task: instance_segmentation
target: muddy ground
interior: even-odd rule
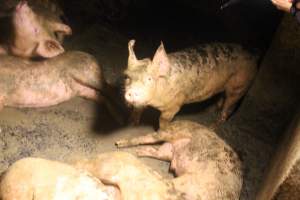
[[[158,112],[151,110],[147,110],[143,117],[142,125],[138,127],[119,126],[109,115],[104,106],[97,105],[93,102],[78,98],[53,107],[37,109],[25,109],[5,108],[0,114],[0,172],[4,171],[8,166],[18,159],[29,156],[33,156],[64,161],[68,161],[84,156],[93,156],[99,153],[117,150],[114,145],[115,140],[141,135],[153,130],[153,126],[157,125]],[[297,52],[293,54],[288,51],[279,51],[276,42],[271,47],[262,63],[259,73],[251,89],[233,116],[224,124],[219,127],[217,133],[236,150],[243,162],[244,182],[241,200],[249,200],[253,198],[262,177],[263,171],[274,151],[281,135],[293,114],[294,108],[298,101],[299,91],[297,81],[300,74],[295,68],[296,62],[292,64],[287,64],[279,59],[291,60],[297,57]],[[126,65],[127,53],[127,43],[129,38],[116,33],[109,28],[98,24],[94,24],[82,30],[66,41],[67,50],[80,50],[88,52],[95,56],[103,68],[106,77],[109,82],[118,86],[122,83],[121,73]],[[217,115],[215,109],[214,101],[185,106],[175,119],[188,119],[209,125],[216,119]],[[168,172],[168,163],[151,159],[142,160],[168,178],[172,176]],[[147,41],[141,41],[144,46],[138,45],[140,55],[149,55],[155,49],[147,49]],[[134,152],[134,148],[121,150]],[[118,91],[121,95],[122,89]]]

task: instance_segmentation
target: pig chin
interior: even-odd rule
[[[143,106],[147,105],[147,103],[143,101],[139,100],[140,101],[136,100],[126,100],[128,104],[129,104],[137,108],[141,107],[145,107]]]

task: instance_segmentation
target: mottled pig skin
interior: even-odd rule
[[[11,29],[6,41],[1,46],[6,49],[7,53],[17,56],[29,58],[35,57],[52,58],[64,52],[64,49],[62,45],[63,39],[65,35],[72,35],[72,30],[68,25],[64,24],[61,18],[64,16],[62,10],[54,2],[33,0],[28,2],[23,0],[16,5],[12,13],[11,20]]]
[[[131,154],[126,152],[117,151],[115,152],[108,152],[100,154],[97,157],[89,159],[83,159],[76,162],[75,166],[80,169],[87,171],[100,180],[104,183],[116,186],[120,189],[122,200],[182,200],[179,192],[175,191],[173,183],[166,179],[164,179],[155,171],[148,166],[143,163],[135,156]]]
[[[138,110],[133,117],[134,123],[138,125],[141,112],[145,106],[151,106],[161,111],[160,122],[160,128],[164,128],[172,120],[174,116],[180,109],[182,105],[190,103],[203,101],[219,93],[224,92],[224,98],[219,102],[219,106],[222,110],[219,118],[216,124],[224,122],[229,116],[234,108],[234,106],[238,101],[246,92],[255,76],[257,68],[257,58],[238,45],[217,43],[204,45],[174,53],[167,54],[162,43],[158,48],[152,61],[148,58],[140,60],[137,59],[133,49],[135,41],[131,40],[128,45],[129,50],[128,67],[124,72],[127,77],[125,83],[125,97],[126,101]]]
[[[174,121],[168,125],[166,129],[147,135],[127,140],[121,140],[115,143],[119,147],[126,147],[147,144],[156,144],[163,143],[158,149],[150,146],[139,147],[136,154],[140,156],[150,157],[171,162],[170,168],[176,175],[172,182],[176,191],[184,194],[182,199],[191,200],[238,200],[239,198],[242,186],[242,175],[241,162],[232,148],[228,145],[213,131],[197,123],[189,121]]]
[[[96,101],[100,103],[104,103],[114,118],[120,123],[122,122],[122,118],[108,99],[114,101],[110,87],[106,82],[104,78],[100,67],[94,57],[85,53],[77,51],[69,51],[54,58],[43,61],[32,61],[17,57],[4,55],[0,56],[0,111],[4,106],[23,108],[31,108],[46,107],[56,105],[77,96]]]
[[[24,158],[11,165],[1,178],[0,187],[0,199],[3,200],[121,200],[119,191],[117,188],[109,186],[105,186],[101,181],[85,171],[79,170],[70,165],[55,161],[38,158],[27,157],[29,158]]]

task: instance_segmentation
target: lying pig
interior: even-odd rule
[[[117,186],[120,190],[121,194],[123,200],[182,200],[179,193],[174,190],[173,184],[164,179],[155,171],[148,166],[144,164],[134,156],[129,153],[118,151],[120,152],[111,152],[100,154],[96,157],[92,159],[86,159],[77,161],[75,165],[79,169],[87,171],[99,179],[104,183]]]
[[[23,0],[16,5],[12,15],[12,21],[11,28],[12,33],[8,33],[7,43],[2,45],[2,49],[6,49],[6,53],[22,57],[39,57],[50,58],[58,55],[64,52],[64,49],[61,44],[63,39],[65,35],[71,35],[72,31],[70,27],[63,23],[60,18],[64,15],[60,9],[56,9],[54,5],[51,7],[54,9],[50,9],[50,5],[47,4],[46,0],[44,4],[33,1],[32,4],[33,4],[32,8],[28,5],[27,1]]]
[[[0,183],[0,199],[3,200],[117,200],[121,199],[118,188],[103,185],[100,181],[85,171],[81,171],[69,165],[55,161],[53,161],[37,158],[24,158],[14,163],[4,174]]]
[[[197,123],[188,121],[176,121],[169,124],[167,128],[156,133],[127,140],[122,140],[115,143],[119,147],[126,147],[144,144],[154,144],[164,142],[162,146],[158,149],[149,146],[138,149],[137,154],[141,156],[151,157],[171,162],[170,169],[173,170],[177,177],[172,181],[176,191],[185,194],[183,199],[192,200],[238,200],[240,195],[242,184],[242,178],[241,163],[235,152],[215,133],[209,129]]]
[[[136,41],[131,40],[128,45],[129,50],[128,67],[125,71],[126,78],[125,85],[125,100],[136,108],[134,119],[134,123],[138,124],[141,113],[137,110],[141,110],[146,106],[151,106],[161,111],[160,122],[160,127],[163,128],[169,123],[184,104],[203,101],[218,93],[225,92],[225,99],[219,102],[219,107],[223,108],[217,124],[225,121],[231,113],[236,103],[246,92],[255,76],[257,59],[245,50],[239,46],[231,44],[213,44],[200,46],[196,48],[173,53],[167,55],[162,43],[157,50],[152,61],[148,58],[140,60],[136,58],[133,48]]]
[[[17,57],[4,55],[0,56],[0,111],[4,106],[17,107],[21,108],[24,107],[45,107],[55,105],[68,100],[74,97],[79,96],[99,102],[103,101],[113,116],[121,123],[122,119],[117,113],[114,108],[107,99],[113,100],[113,93],[104,79],[101,69],[94,57],[88,54],[81,52],[74,51],[72,52],[67,52],[51,59],[37,62],[24,59]]]

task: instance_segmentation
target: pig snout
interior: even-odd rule
[[[129,103],[133,103],[137,98],[138,100],[138,96],[139,96],[137,92],[137,91],[132,90],[128,90],[125,94],[125,97],[126,101],[131,102]]]
[[[131,88],[127,90],[126,89],[125,96],[125,100],[129,103],[133,105],[139,106],[140,105],[144,105],[148,103],[146,103],[147,99],[147,96],[145,91],[143,91],[143,88]]]

